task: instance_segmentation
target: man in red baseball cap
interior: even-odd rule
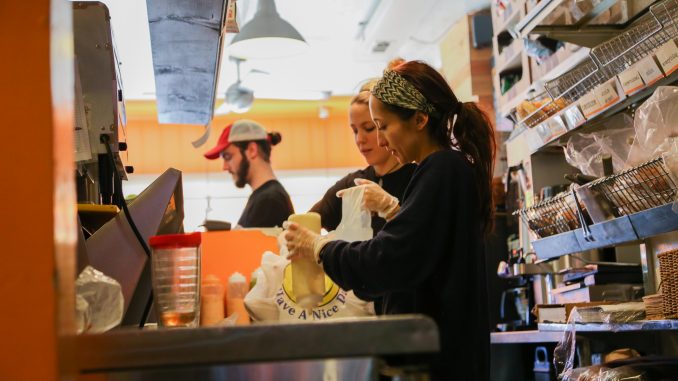
[[[276,132],[269,133],[257,122],[243,119],[225,127],[219,138],[217,145],[203,155],[208,159],[213,160],[221,157],[223,161],[223,169],[231,174],[238,188],[242,188],[247,184],[253,189],[238,223],[241,227],[267,227],[280,226],[294,211],[289,195],[281,184],[277,180],[270,163],[271,147],[281,142],[281,135]]]

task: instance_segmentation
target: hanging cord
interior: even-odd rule
[[[150,261],[151,252],[148,246],[138,230],[136,225],[133,220],[131,214],[128,209],[126,201],[122,193],[122,180],[117,168],[111,146],[110,137],[106,134],[102,134],[100,138],[101,142],[105,145],[109,162],[113,170],[115,182],[115,187],[119,192],[119,203],[123,210],[127,221],[141,246]],[[139,327],[142,329],[148,317],[152,303],[153,297],[153,292],[151,288],[151,293],[143,312]]]

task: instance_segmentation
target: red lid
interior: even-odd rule
[[[201,232],[193,232],[195,233],[175,234],[153,236],[150,238],[149,243],[152,248],[166,248],[189,247],[196,247],[200,245],[201,241]]]

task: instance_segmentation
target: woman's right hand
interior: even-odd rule
[[[379,216],[388,220],[392,219],[399,209],[399,203],[398,199],[387,192],[377,184],[369,180],[357,178],[354,181],[356,185],[364,189],[362,204],[363,208],[369,211],[378,213]],[[337,197],[342,197],[345,190],[341,190],[337,192]]]

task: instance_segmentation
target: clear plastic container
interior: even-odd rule
[[[150,238],[152,274],[152,282],[155,308],[159,326],[166,327],[196,327],[199,321],[200,311],[200,249],[201,237],[200,233],[190,233],[156,236]]]

